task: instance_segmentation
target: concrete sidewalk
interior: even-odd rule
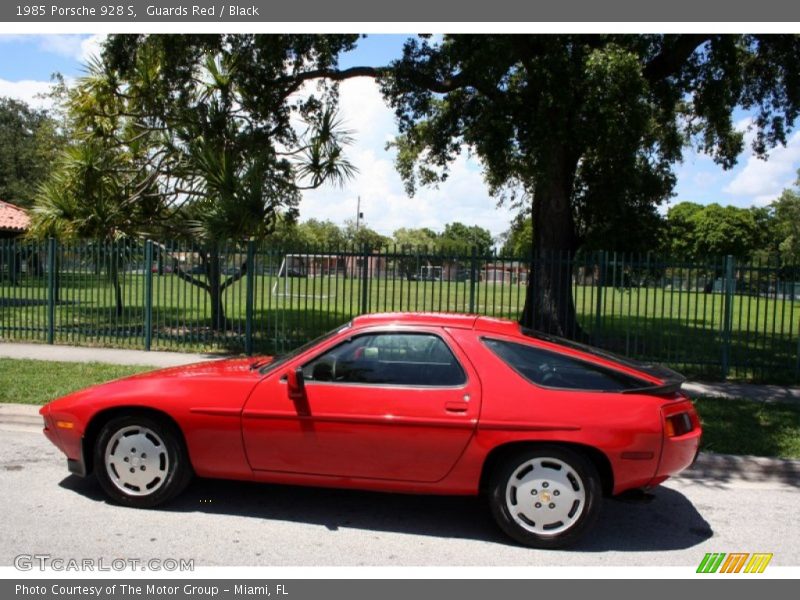
[[[768,403],[773,402],[784,402],[800,404],[800,387],[791,386],[765,385],[731,382],[687,382],[682,386],[682,390],[691,397],[708,396],[726,398],[739,398]]]
[[[72,362],[97,362],[114,364],[151,366],[157,368],[189,364],[205,360],[224,358],[222,354],[208,354],[134,350],[19,343],[0,343],[0,358],[28,359]],[[709,383],[705,382],[687,382],[682,388],[691,397],[710,396],[733,398],[743,398],[761,402],[783,402],[800,403],[800,387],[794,386],[762,385],[728,382]]]
[[[222,354],[209,354],[132,350],[124,349],[68,346],[41,344],[17,343],[0,343],[0,358],[27,359],[68,362],[96,362],[112,364],[150,366],[157,368],[175,366],[194,363],[206,360],[224,358]]]

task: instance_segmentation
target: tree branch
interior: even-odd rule
[[[664,46],[661,51],[646,64],[644,70],[644,77],[652,83],[665,79],[678,73],[689,57],[703,44],[713,38],[712,34],[683,34],[675,37],[671,44]]]
[[[293,75],[282,77],[276,80],[276,85],[287,85],[284,97],[289,96],[302,86],[306,81],[323,78],[335,81],[341,81],[357,77],[370,77],[375,78],[389,71],[388,67],[365,67],[354,67],[343,70],[325,68],[306,71]]]
[[[192,285],[196,286],[207,291],[207,292],[211,290],[208,284],[199,280],[195,278],[190,274],[186,272],[178,265],[178,261],[175,259],[173,267],[173,272],[181,279]]]
[[[222,293],[230,286],[241,279],[247,272],[248,268],[248,264],[247,260],[244,260],[241,265],[239,270],[225,280],[220,286],[220,293]]]

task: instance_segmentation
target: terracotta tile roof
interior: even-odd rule
[[[0,200],[0,230],[5,231],[13,231],[24,232],[30,227],[30,218],[25,210],[12,204]]]

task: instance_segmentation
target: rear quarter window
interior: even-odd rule
[[[547,350],[524,344],[488,338],[483,338],[482,342],[498,357],[521,376],[536,385],[551,388],[576,390],[613,392],[640,388],[649,384],[645,381],[609,368]]]

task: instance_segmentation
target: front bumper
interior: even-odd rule
[[[69,472],[78,476],[84,477],[88,474],[87,461],[83,449],[83,440],[82,435],[76,432],[75,429],[59,429],[57,426],[57,420],[51,413],[47,405],[39,411],[43,418],[44,422],[43,433],[51,443],[63,452],[67,457],[67,465]]]
[[[86,477],[88,473],[86,463],[82,454],[78,459],[73,459],[67,458],[67,467],[70,473],[76,475],[80,477]]]

